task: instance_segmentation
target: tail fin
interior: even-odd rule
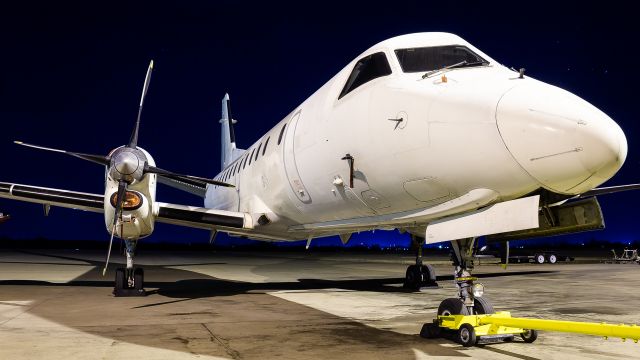
[[[233,120],[231,113],[230,100],[228,93],[227,93],[222,100],[222,117],[220,121],[221,125],[221,169],[223,169],[241,155],[244,151],[236,148],[236,143],[234,129],[233,125],[238,121]]]

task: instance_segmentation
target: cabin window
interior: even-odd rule
[[[249,165],[251,164],[253,157],[254,154],[256,149],[254,148],[252,151],[251,155],[249,157]]]
[[[386,56],[383,52],[378,52],[365,57],[359,60],[355,65],[339,97],[339,99],[360,86],[370,81],[379,77],[390,75],[392,72],[388,62]]]
[[[247,162],[247,156],[245,156],[243,160],[243,163],[242,168],[245,169]]]
[[[285,129],[287,124],[284,124],[282,128],[279,135],[278,140],[278,144],[279,146],[282,140]]]
[[[270,137],[268,137],[264,144],[264,146],[262,154],[264,156],[266,152],[268,144],[269,143]]]
[[[257,161],[262,145],[262,143],[260,143],[259,147],[258,147],[255,155],[255,159],[253,160]]]
[[[440,69],[457,64],[456,68],[461,67],[478,66],[487,65],[490,63],[466,47],[458,45],[448,45],[446,46],[441,46],[414,48],[400,49],[395,50],[396,55],[404,73],[425,72]]]

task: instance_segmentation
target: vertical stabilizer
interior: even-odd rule
[[[236,147],[233,125],[236,121],[232,119],[229,94],[226,94],[222,100],[222,114],[220,122],[221,124],[221,168],[223,169],[233,161]]]

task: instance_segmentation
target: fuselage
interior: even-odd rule
[[[397,37],[382,42],[365,51],[283,119],[215,178],[233,184],[236,188],[208,186],[205,207],[249,213],[264,220],[253,232],[266,238],[296,239],[333,234],[330,229],[324,232],[296,231],[296,225],[362,218],[389,218],[390,214],[400,214],[443,206],[477,189],[492,191],[494,202],[514,199],[542,188],[555,193],[571,195],[588,191],[612,177],[624,163],[627,150],[626,138],[618,125],[603,112],[571,93],[508,69],[457,36],[444,33],[421,33]],[[411,62],[418,48],[463,47],[484,61],[481,65],[456,67],[427,74]],[[373,70],[380,73],[358,85],[354,70],[366,74],[373,60]],[[429,220],[443,214],[435,213],[416,222],[391,227],[424,228]],[[349,157],[353,158],[353,179],[351,173]],[[383,223],[366,228],[390,227]]]

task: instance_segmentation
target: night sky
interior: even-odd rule
[[[230,93],[239,147],[246,148],[365,49],[387,38],[412,32],[443,31],[456,33],[507,67],[526,68],[526,74],[573,92],[598,107],[619,123],[627,136],[630,151],[625,166],[607,185],[640,183],[640,127],[637,121],[640,77],[638,73],[640,28],[634,7],[609,1],[605,5],[567,4],[534,2],[402,1],[379,3],[367,2],[248,2],[244,1],[104,2],[86,1],[74,4],[26,2],[0,6],[0,181],[12,182],[98,193],[103,193],[104,168],[62,155],[15,146],[13,139],[80,152],[104,154],[128,141],[136,115],[142,83],[149,60],[154,58],[156,66],[142,119],[139,144],[153,155],[159,167],[182,173],[212,177],[219,171],[220,101],[226,91]],[[41,206],[0,199],[0,212],[10,213],[13,219],[0,227],[0,238],[27,239],[31,238],[108,240],[102,215],[53,207],[49,217],[43,217]],[[640,191],[600,196],[608,229],[579,236],[557,238],[564,241],[596,238],[624,242],[640,240],[638,228]],[[151,240],[208,241],[208,232],[158,223]],[[158,200],[193,205],[203,205],[198,197],[159,186]],[[396,233],[379,233],[357,237],[357,241],[399,242]]]

